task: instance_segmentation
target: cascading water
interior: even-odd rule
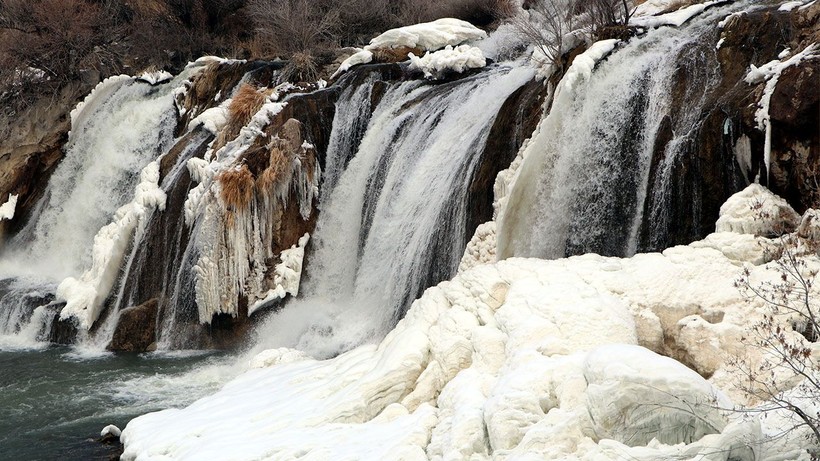
[[[432,85],[410,82],[392,85],[377,106],[355,156],[349,163],[342,138],[354,131],[357,121],[343,118],[352,108],[338,108],[328,156],[326,183],[336,185],[323,199],[322,210],[314,238],[315,246],[301,300],[289,304],[285,311],[272,318],[259,334],[277,344],[300,348],[318,356],[331,355],[366,341],[378,339],[400,318],[409,303],[425,288],[452,275],[455,271],[466,243],[464,233],[468,187],[490,130],[501,106],[509,96],[534,76],[532,69],[516,66],[495,66],[482,73],[450,83]],[[346,103],[362,106],[364,94],[355,92],[346,98]]]
[[[554,258],[589,252],[628,257],[639,250],[641,232],[651,235],[644,247],[661,250],[667,243],[663,229],[668,223],[669,180],[671,168],[687,150],[697,131],[708,87],[718,75],[713,42],[717,42],[714,24],[723,13],[709,11],[680,28],[664,27],[650,31],[643,37],[634,38],[598,65],[588,81],[566,86],[556,98],[549,115],[542,123],[540,136],[530,145],[499,222],[499,257],[516,256]],[[681,63],[695,71],[687,74],[685,104],[673,105],[675,77]],[[671,134],[664,144],[658,145],[660,129],[664,123],[671,124]],[[654,204],[645,217],[644,210],[648,195]],[[655,158],[660,147],[663,156]]]
[[[43,199],[21,232],[6,244],[0,264],[0,275],[9,279],[7,291],[0,302],[0,331],[5,335],[30,335],[25,339],[31,344],[47,325],[29,325],[33,310],[54,293],[58,282],[65,277],[79,275],[91,262],[92,243],[97,232],[107,223],[118,208],[132,199],[142,168],[165,151],[171,144],[176,121],[173,92],[194,71],[188,70],[169,83],[153,86],[137,79],[123,76],[111,78],[102,83],[72,113],[72,131],[65,149],[65,157],[52,176]]]

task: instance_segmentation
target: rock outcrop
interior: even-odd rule
[[[120,311],[117,325],[107,349],[112,351],[123,352],[144,352],[156,349],[156,329],[147,327],[156,324],[159,303],[157,299],[152,299],[140,305],[127,308]]]

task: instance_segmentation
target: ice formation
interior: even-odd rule
[[[266,304],[276,300],[285,298],[287,295],[298,296],[305,250],[310,237],[310,234],[304,234],[299,240],[297,244],[288,249],[281,252],[280,257],[281,262],[277,264],[274,268],[273,282],[274,288],[270,290],[260,299],[254,302],[249,308],[249,315]]]
[[[767,419],[747,418],[720,409],[733,407],[729,396],[721,390],[731,388],[734,380],[727,356],[749,352],[737,341],[762,311],[760,305],[745,299],[732,284],[745,263],[754,277],[766,277],[768,267],[729,257],[755,257],[754,251],[736,252],[755,245],[759,238],[727,231],[695,244],[625,259],[587,255],[558,260],[516,259],[478,265],[426,291],[392,332],[378,346],[362,346],[329,360],[318,361],[290,349],[267,350],[251,359],[252,368],[215,394],[183,409],[170,409],[136,418],[123,430],[124,460],[247,459],[436,459],[639,459],[766,460],[799,458],[805,446],[795,438],[768,438],[783,414],[769,414]],[[659,355],[673,353],[710,380],[672,359]]]
[[[411,48],[419,48],[429,51],[438,50],[448,45],[453,46],[469,41],[482,39],[487,37],[487,33],[466,21],[450,18],[443,18],[428,23],[424,23],[393,29],[383,33],[372,40],[366,49],[406,47]]]
[[[334,77],[345,72],[355,65],[372,62],[374,51],[381,49],[401,48],[418,49],[432,52],[448,46],[453,47],[465,42],[483,39],[487,37],[487,33],[465,21],[451,18],[443,18],[428,23],[424,23],[392,29],[372,39],[369,45],[355,53],[344,61],[334,75]],[[469,56],[462,56],[461,59],[466,59],[465,63],[477,64],[476,52],[471,52]],[[459,60],[451,56],[448,60],[454,65]]]
[[[199,256],[193,268],[195,275],[195,289],[200,322],[208,323],[218,312],[238,316],[240,295],[246,296],[250,305],[249,313],[276,299],[298,292],[301,262],[307,238],[303,238],[295,248],[283,251],[281,255],[274,254],[272,246],[274,230],[285,206],[294,194],[302,219],[308,219],[314,199],[318,196],[319,164],[309,159],[315,158],[315,147],[303,140],[286,140],[265,132],[272,120],[288,103],[278,102],[280,93],[287,91],[290,87],[279,85],[262,106],[241,129],[238,135],[216,151],[209,150],[203,159],[191,158],[186,165],[193,181],[200,183],[189,191],[184,207],[186,222],[194,228],[191,244]],[[269,161],[276,164],[270,172],[274,180],[266,182],[259,178],[253,178],[241,158],[258,139],[268,139]],[[249,188],[251,201],[242,208],[225,202],[222,192],[226,175],[245,175],[251,182],[240,187]],[[203,112],[195,121],[217,132],[225,127],[224,115],[229,103],[225,101],[220,107]],[[269,270],[269,260],[280,256],[281,262]]]
[[[78,320],[81,328],[88,330],[97,319],[105,301],[116,280],[124,256],[131,242],[131,237],[135,232],[139,235],[144,229],[148,214],[156,209],[164,210],[166,197],[165,193],[158,185],[160,175],[158,161],[150,162],[141,172],[141,181],[136,188],[134,200],[118,209],[112,222],[101,229],[94,238],[91,267],[84,272],[79,278],[67,277],[59,284],[56,294],[57,298],[67,302],[60,315],[61,319],[73,317]]]
[[[0,205],[0,221],[5,220],[10,220],[14,218],[18,198],[18,194],[11,194],[6,202]]]
[[[426,53],[423,57],[418,57],[411,53],[409,54],[410,62],[410,68],[421,70],[424,74],[426,78],[439,78],[450,72],[462,73],[467,70],[484,67],[486,63],[483,53],[479,48],[468,45],[461,45],[454,48],[448,45],[443,49],[438,51]]]
[[[776,88],[781,73],[787,68],[801,64],[804,60],[820,58],[818,51],[818,44],[811,44],[798,53],[793,55],[784,61],[780,59],[771,61],[758,68],[753,63],[744,80],[750,84],[757,84],[766,81],[763,93],[759,102],[755,117],[759,129],[765,132],[764,159],[767,176],[770,172],[771,158],[771,125],[769,115],[769,108],[772,96]]]

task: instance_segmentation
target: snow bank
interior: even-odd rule
[[[767,176],[770,172],[771,156],[771,125],[769,115],[769,109],[771,98],[776,88],[781,73],[789,67],[798,65],[806,60],[819,58],[817,43],[808,46],[803,50],[784,61],[779,60],[774,60],[758,68],[752,63],[744,81],[750,84],[757,84],[765,81],[766,84],[755,115],[759,130],[765,131],[764,160]]]
[[[335,77],[345,72],[355,65],[372,62],[374,55],[372,53],[380,49],[403,48],[417,48],[423,51],[435,51],[447,46],[454,47],[465,42],[483,39],[487,37],[487,33],[466,21],[450,18],[443,18],[427,23],[417,24],[389,30],[371,40],[370,44],[351,56],[343,62],[333,76]],[[474,65],[477,61],[474,56],[470,61]]]
[[[771,192],[766,188],[758,184],[751,184],[742,191],[733,195],[721,206],[718,219],[716,223],[716,232],[730,232],[759,235],[777,235],[793,231],[800,222],[800,217],[785,200]]]
[[[0,221],[5,220],[10,220],[14,218],[18,198],[18,194],[13,194],[9,196],[7,201],[0,206]]]
[[[711,6],[722,4],[727,2],[727,0],[716,0],[703,3],[697,3],[672,12],[652,16],[644,15],[651,11],[660,11],[660,6],[656,4],[648,6],[642,10],[642,15],[635,15],[630,18],[629,25],[631,26],[647,28],[656,28],[664,26],[668,26],[679,27]],[[661,2],[663,7],[670,6]]]
[[[802,1],[790,1],[781,5],[778,9],[778,11],[786,12],[790,12],[795,9],[800,7],[804,5]]]
[[[205,129],[215,136],[226,126],[229,120],[229,107],[233,99],[229,98],[222,102],[219,106],[208,109],[203,112],[189,122],[188,129],[189,131],[200,125]]]
[[[136,418],[123,430],[124,460],[195,459],[469,459],[473,460],[506,459],[716,459],[759,460],[761,453],[777,453],[761,431],[759,421],[726,416],[716,409],[732,404],[717,386],[730,386],[736,379],[725,365],[727,354],[752,354],[738,340],[765,310],[743,298],[733,284],[741,268],[724,254],[748,245],[750,236],[726,232],[703,246],[684,246],[625,259],[587,255],[559,260],[515,259],[476,266],[426,291],[381,344],[362,346],[329,360],[317,361],[289,348],[267,351],[254,357],[251,369],[216,393],[182,409],[166,410]],[[656,354],[671,350],[701,372],[714,375],[709,381],[675,360]],[[749,265],[753,277],[764,275],[766,267]]]
[[[366,49],[361,49],[343,61],[339,68],[337,70],[330,78],[335,78],[339,75],[348,71],[352,67],[356,65],[362,64],[366,64],[372,62],[374,56],[372,52]]]
[[[443,18],[435,21],[407,26],[390,30],[374,38],[365,49],[370,50],[378,48],[396,48],[400,47],[419,48],[429,51],[437,50],[449,45],[454,46],[469,41],[487,38],[487,33],[466,21],[450,18]]]
[[[434,52],[429,52],[420,58],[411,53],[409,55],[411,63],[409,68],[423,71],[426,78],[439,78],[450,72],[462,73],[467,70],[484,67],[486,65],[486,61],[482,52],[479,48],[468,45],[461,45],[454,48],[448,45],[442,50]]]
[[[77,318],[82,329],[89,330],[98,317],[104,302],[116,281],[123,258],[131,241],[131,237],[134,232],[141,233],[144,229],[147,216],[155,209],[165,210],[166,193],[158,186],[160,177],[159,164],[155,161],[148,164],[141,172],[141,182],[136,186],[135,197],[133,201],[119,208],[115,214],[113,222],[103,227],[94,238],[91,267],[78,278],[67,277],[59,285],[56,292],[56,299],[67,302],[60,314],[60,319]]]

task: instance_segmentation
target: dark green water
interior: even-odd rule
[[[0,351],[0,460],[108,460],[117,448],[96,442],[102,428],[111,423],[123,429],[128,421],[138,415],[159,409],[185,406],[200,397],[215,391],[233,374],[225,356],[188,353],[112,354],[94,353],[63,347],[51,347],[38,350]]]

